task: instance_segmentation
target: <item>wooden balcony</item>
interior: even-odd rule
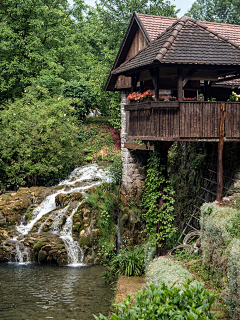
[[[220,133],[220,106],[225,103],[224,132],[224,141],[240,141],[240,103],[232,102],[170,102],[152,101],[126,105],[125,107],[127,118],[127,127],[128,141],[139,139],[140,140],[178,141],[218,141]]]

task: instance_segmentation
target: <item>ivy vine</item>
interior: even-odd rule
[[[167,181],[164,175],[165,166],[161,162],[161,153],[156,143],[153,151],[150,151],[150,155],[148,160],[146,182],[145,190],[143,196],[143,205],[145,209],[144,217],[146,224],[146,231],[150,238],[154,245],[155,244],[170,237],[177,229],[173,226],[174,216],[174,197],[173,199],[174,192],[168,179]],[[158,206],[160,196],[164,200],[161,208],[159,210],[159,204]],[[158,233],[156,233],[156,227],[159,221],[161,227]],[[165,185],[162,192],[160,190],[161,184]]]

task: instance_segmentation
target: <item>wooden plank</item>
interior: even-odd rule
[[[139,150],[154,150],[154,146],[152,146],[148,145],[147,148],[145,144],[139,144],[135,142],[127,142],[125,143],[124,144],[124,148]]]
[[[220,110],[220,120],[219,133],[218,154],[218,163],[217,182],[217,200],[220,201],[222,200],[223,194],[223,156],[224,136],[224,128],[225,108],[225,103],[221,103]]]

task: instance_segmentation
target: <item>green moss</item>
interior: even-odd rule
[[[33,249],[35,251],[39,252],[41,248],[47,244],[48,243],[41,241],[43,240],[40,240],[34,244]]]
[[[45,251],[41,249],[38,254],[38,262],[44,262],[46,259],[47,255],[46,251]]]
[[[87,246],[88,247],[92,245],[92,243],[90,235],[86,235],[88,236],[80,237],[80,238],[79,242],[81,247],[84,248],[84,246]]]

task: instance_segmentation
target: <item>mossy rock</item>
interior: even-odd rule
[[[74,193],[66,194],[61,193],[56,196],[55,198],[55,202],[57,207],[59,206],[63,207],[67,205],[70,201],[79,201],[79,202],[83,200],[84,196],[81,194],[83,193],[75,192]]]
[[[86,247],[84,246],[90,247],[92,246],[92,242],[90,234],[89,234],[85,236],[81,236],[80,240],[79,241],[80,247],[82,248]]]
[[[0,263],[3,262],[9,262],[10,260],[10,253],[6,247],[0,247]]]

